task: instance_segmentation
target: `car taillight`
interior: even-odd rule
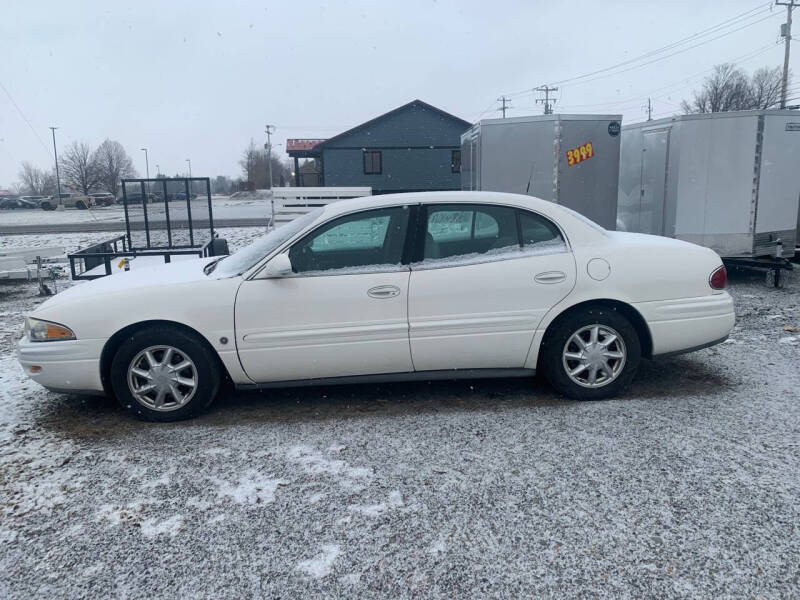
[[[718,290],[724,289],[727,282],[727,272],[725,266],[721,266],[712,272],[709,278],[709,284],[713,289]]]

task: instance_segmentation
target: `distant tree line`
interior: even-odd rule
[[[699,90],[694,91],[692,100],[682,100],[681,107],[684,113],[710,113],[743,110],[754,110],[778,107],[780,100],[782,73],[779,67],[771,69],[764,67],[757,70],[750,76],[743,70],[730,63],[724,63],[714,67],[712,74],[707,77]]]
[[[94,150],[85,142],[74,141],[63,150],[59,159],[59,173],[63,189],[86,195],[93,192],[108,192],[117,195],[120,188],[120,179],[138,176],[130,157],[119,142],[107,139]],[[25,160],[22,164],[18,174],[20,181],[19,192],[35,195],[53,195],[57,193],[55,170],[42,169]]]
[[[119,142],[107,139],[95,149],[84,141],[74,141],[59,152],[59,173],[62,190],[86,195],[95,192],[108,192],[117,196],[121,193],[120,185],[123,178],[136,178],[138,174],[129,155]],[[219,175],[211,180],[211,190],[213,194],[227,195],[248,188],[263,189],[268,188],[268,162],[266,149],[260,147],[251,139],[239,163],[242,170],[242,179]],[[12,187],[20,194],[39,195],[55,195],[57,191],[55,169],[42,169],[30,162],[23,161],[18,174],[19,182]],[[272,157],[272,186],[293,186],[293,180],[290,163],[281,161],[273,150]],[[165,174],[157,173],[155,178],[167,178]],[[183,177],[187,175],[175,173],[175,177]]]

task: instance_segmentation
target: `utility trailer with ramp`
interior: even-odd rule
[[[137,260],[141,263],[170,262],[174,258],[216,256],[228,254],[226,240],[217,238],[215,232],[209,178],[194,178],[122,179],[122,198],[125,214],[126,234],[103,241],[68,255],[72,279],[94,279],[108,275],[120,270],[129,270],[132,261]]]

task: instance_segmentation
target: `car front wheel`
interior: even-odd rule
[[[118,349],[111,366],[111,383],[118,401],[141,419],[161,422],[176,421],[194,417],[205,409],[213,400],[219,388],[220,376],[216,358],[208,347],[192,335],[176,328],[147,328],[134,333]]]
[[[641,345],[637,332],[627,318],[614,309],[603,307],[589,307],[565,317],[554,324],[553,330],[549,332],[543,348],[542,366],[549,381],[556,390],[569,398],[581,400],[592,400],[612,397],[622,392],[631,382],[638,368],[641,356]]]

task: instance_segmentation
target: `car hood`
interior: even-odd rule
[[[204,281],[208,279],[203,270],[205,266],[217,258],[207,258],[180,260],[175,262],[154,266],[135,267],[130,271],[118,273],[87,282],[79,283],[59,293],[41,304],[37,311],[49,309],[67,302],[78,301],[100,296],[105,297],[120,293],[129,293],[135,290],[180,284],[196,281]]]

